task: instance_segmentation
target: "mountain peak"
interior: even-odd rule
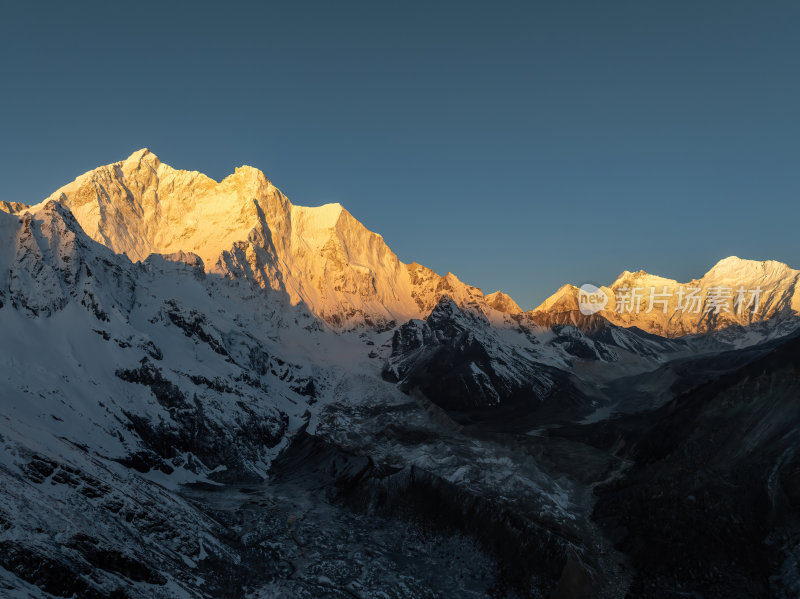
[[[633,272],[625,270],[619,276],[610,286],[613,290],[621,287],[660,288],[664,286],[672,286],[676,284],[675,280],[651,274],[642,269]]]
[[[718,261],[713,268],[721,265],[732,264],[744,262],[755,262],[752,260],[742,259],[735,255],[731,255]]]
[[[533,312],[565,311],[578,310],[577,298],[578,288],[571,284],[565,284],[533,310]]]
[[[751,269],[763,263],[755,260],[743,259],[736,256],[730,256],[720,260],[709,270],[707,274],[726,271],[742,269]]]
[[[135,151],[129,156],[127,160],[137,160],[147,155],[152,155],[153,157],[157,157],[153,154],[152,154],[148,148],[145,147]]]
[[[227,277],[242,277],[287,294],[292,305],[302,302],[316,315],[336,327],[380,326],[425,315],[444,291],[456,294],[460,303],[483,295],[451,275],[440,277],[433,272],[408,270],[379,235],[370,231],[337,202],[315,207],[294,206],[257,168],[242,165],[219,183],[197,171],[178,170],[162,163],[145,147],[122,161],[93,169],[56,191],[50,198],[69,209],[88,236],[136,262],[147,259],[151,254],[178,255],[197,254],[196,264]]]
[[[515,301],[508,295],[499,290],[485,296],[488,305],[492,308],[500,312],[511,314],[521,314],[523,311]]]
[[[789,266],[784,263],[773,260],[762,261],[747,259],[743,259],[736,256],[730,256],[719,261],[710,269],[708,274],[713,273],[748,270],[746,271],[763,270],[791,270]]]
[[[223,179],[223,182],[240,181],[251,183],[262,184],[267,185],[271,183],[264,173],[260,169],[247,165],[242,165],[235,168],[234,172]]]
[[[37,206],[34,214],[37,218],[54,219],[63,222],[75,231],[79,231],[83,232],[81,227],[70,210],[62,204],[56,201],[51,199]]]
[[[742,259],[734,256],[718,261],[700,280],[704,286],[722,285],[737,288],[742,286],[748,289],[754,289],[758,287],[778,286],[783,288],[796,280],[800,273],[784,263],[772,260],[764,261]],[[797,306],[800,298],[792,302],[793,307]]]
[[[148,165],[156,167],[161,164],[160,159],[147,148],[142,148],[132,153],[127,159],[121,161],[121,164],[140,164],[145,161]]]

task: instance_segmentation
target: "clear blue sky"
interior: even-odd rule
[[[145,145],[174,167],[200,170],[219,180],[240,164],[256,165],[297,204],[314,205],[337,200],[386,240],[404,262],[419,261],[442,273],[449,271],[489,292],[501,288],[530,308],[565,282],[610,282],[623,270],[640,269],[685,280],[699,275],[726,255],[781,260],[800,268],[800,3],[792,1],[588,1],[578,2],[469,3],[395,2],[167,3],[3,2],[0,10],[0,199],[35,203],[85,170],[123,158]]]

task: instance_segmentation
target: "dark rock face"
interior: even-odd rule
[[[531,316],[536,323],[545,328],[551,328],[555,326],[573,326],[587,333],[592,333],[607,327],[610,323],[600,314],[583,315],[578,309],[560,310],[552,310],[533,313]]]
[[[240,480],[249,480],[254,477],[245,464],[257,460],[264,449],[273,447],[283,438],[288,424],[288,416],[277,412],[266,416],[242,402],[237,403],[243,415],[236,428],[224,429],[219,423],[207,417],[203,403],[199,401],[196,395],[190,400],[180,387],[165,377],[160,369],[144,357],[138,369],[119,369],[115,375],[124,381],[148,387],[159,404],[169,411],[172,423],[154,422],[138,415],[128,414],[130,425],[147,444],[154,454],[138,453],[130,455],[126,462],[140,471],[154,467],[162,471],[171,471],[170,467],[166,460],[182,459],[179,454],[188,453],[197,458],[203,466],[209,469],[225,466],[225,476]],[[219,392],[232,392],[231,388],[203,377],[194,377],[193,383],[207,386]],[[197,470],[189,464],[190,469]]]
[[[94,567],[109,572],[115,573],[135,582],[143,582],[156,585],[164,585],[168,582],[164,576],[149,567],[139,559],[123,553],[115,549],[102,546],[98,540],[84,534],[78,534],[67,545],[77,551]]]
[[[182,330],[187,337],[193,337],[206,344],[215,352],[224,356],[228,355],[224,342],[218,332],[213,329],[204,316],[193,309],[186,309],[179,306],[178,302],[174,300],[167,300],[164,304],[164,310],[170,322]]]
[[[451,299],[443,298],[425,321],[411,321],[398,328],[392,339],[392,353],[384,372],[384,378],[397,381],[404,390],[418,389],[438,405],[451,410],[467,410],[507,403],[527,402],[533,406],[547,396],[555,386],[554,374],[546,367],[532,363],[513,348],[503,344],[491,331],[488,323],[482,315],[460,310]]]
[[[91,571],[87,565],[77,570],[70,564],[66,564],[54,559],[43,551],[38,551],[21,543],[16,543],[9,541],[0,541],[0,566],[11,572],[23,580],[57,597],[71,597],[75,596],[90,599],[124,599],[127,595],[121,590],[116,590],[109,593],[104,593],[95,589],[85,580],[85,576]]]
[[[577,327],[566,325],[554,325],[552,329],[556,336],[548,343],[561,346],[567,354],[583,360],[592,361],[601,360],[611,362],[617,359],[616,354],[611,350],[603,345],[598,343],[594,343],[593,339],[585,334]]]
[[[601,318],[590,319],[585,329],[573,323],[551,324],[551,334],[541,343],[532,332],[531,322],[520,322],[518,330],[503,334],[493,327],[479,311],[459,307],[445,296],[424,321],[412,320],[396,329],[391,342],[391,353],[383,371],[384,379],[396,383],[406,392],[419,391],[436,404],[470,422],[487,421],[506,429],[501,421],[518,423],[520,429],[554,421],[565,422],[586,414],[594,400],[576,385],[569,371],[576,362],[612,363],[619,360],[621,355],[636,355],[656,364],[670,354],[686,349],[686,342],[663,339],[634,328],[618,327]]]
[[[785,559],[796,550],[798,539],[797,473],[800,469],[800,430],[800,336],[769,348],[765,353],[748,350],[743,357],[729,359],[736,367],[730,372],[697,385],[660,409],[580,429],[573,434],[619,448],[634,464],[622,477],[599,488],[594,516],[632,559],[638,571],[630,592],[639,597],[663,597],[681,594],[708,597],[756,597],[791,596],[786,587],[792,582],[777,576]]]
[[[273,465],[272,471],[275,481],[300,480],[310,487],[327,489],[329,498],[346,505],[366,518],[387,517],[407,520],[442,535],[466,535],[486,550],[496,561],[496,570],[490,594],[499,597],[512,596],[531,597],[546,596],[551,589],[558,589],[561,577],[582,579],[581,589],[563,597],[590,597],[597,588],[591,568],[581,564],[575,544],[561,529],[545,523],[424,470],[412,467],[400,468],[376,462],[371,458],[349,453],[317,437],[301,433]]]

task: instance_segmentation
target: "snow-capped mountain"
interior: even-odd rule
[[[608,307],[594,314],[581,313],[577,287],[566,286],[535,310],[526,312],[502,291],[491,294],[415,263],[407,264],[338,204],[310,208],[295,206],[256,169],[244,166],[219,183],[197,172],[174,170],[144,149],[125,160],[88,172],[38,204],[0,203],[0,571],[0,596],[105,598],[440,597],[612,597],[649,587],[638,572],[650,572],[639,550],[650,498],[637,495],[641,488],[663,493],[651,463],[675,450],[669,439],[690,438],[699,450],[688,459],[676,451],[663,466],[671,477],[716,445],[715,435],[694,436],[688,426],[714,432],[720,423],[737,422],[749,444],[734,469],[756,467],[773,505],[769,521],[746,537],[759,551],[777,538],[781,555],[742,575],[754,589],[790,588],[799,578],[792,569],[796,488],[795,429],[780,413],[797,389],[790,367],[797,351],[798,272],[780,263],[725,259],[703,277],[687,284],[629,271],[606,289]],[[717,311],[703,294],[697,313],[678,310],[677,289],[760,289],[759,302]],[[635,508],[623,523],[627,554],[614,545],[619,531],[601,528],[615,505]],[[689,470],[670,490],[690,489],[705,510],[702,482]],[[650,311],[649,287],[676,293]],[[713,580],[697,583],[686,592],[732,589]],[[658,572],[658,591],[671,592],[674,574]],[[749,497],[730,512],[737,518],[760,504]],[[627,309],[630,289],[642,289],[639,310]],[[727,539],[734,557],[749,552]],[[749,473],[731,469],[732,480],[745,481]],[[728,493],[724,476],[711,495]],[[597,489],[602,495],[598,518],[594,513]]]
[[[206,271],[237,279],[247,278],[285,295],[291,305],[304,304],[310,312],[338,330],[365,326],[381,330],[391,328],[413,318],[425,318],[445,294],[462,306],[479,310],[495,324],[513,324],[525,317],[547,327],[556,324],[592,325],[578,310],[578,288],[567,284],[526,316],[513,299],[500,291],[487,295],[448,272],[444,277],[417,263],[403,264],[379,235],[368,230],[338,203],[311,208],[294,205],[257,169],[243,165],[219,183],[198,172],[173,169],[144,148],[122,161],[91,170],[53,193],[46,201],[29,208],[34,211],[52,200],[67,206],[89,237],[138,262],[153,254],[188,252],[198,255]],[[620,326],[635,327],[654,334],[675,337],[788,316],[800,310],[799,272],[775,261],[758,262],[731,257],[721,261],[700,279],[682,283],[642,272],[623,272],[611,286],[601,288],[610,300],[601,317]],[[0,209],[20,215],[29,209],[25,204],[5,202]]]
[[[206,272],[200,257],[183,251],[152,255],[136,263],[89,238],[65,205],[50,200],[33,212],[0,215],[0,325],[3,329],[0,438],[0,595],[11,597],[225,597],[229,579],[244,593],[299,596],[354,584],[368,597],[397,589],[392,575],[403,570],[404,596],[430,597],[430,589],[494,584],[493,557],[473,541],[450,540],[461,554],[473,554],[469,565],[430,567],[440,541],[421,531],[412,533],[425,545],[412,574],[413,556],[393,563],[398,550],[371,539],[376,524],[357,520],[341,506],[326,506],[328,517],[305,513],[302,525],[293,525],[297,502],[314,498],[320,475],[331,490],[359,489],[358,499],[387,496],[382,487],[390,473],[392,501],[410,496],[406,490],[457,488],[464,502],[459,509],[481,509],[499,530],[510,526],[499,515],[509,506],[487,493],[500,489],[529,505],[525,530],[546,530],[570,521],[561,481],[532,463],[501,482],[492,470],[474,466],[498,460],[496,447],[457,433],[444,413],[431,420],[432,405],[411,401],[394,382],[384,380],[383,343],[388,350],[392,333],[335,333],[279,293],[252,280]],[[528,547],[528,553],[557,570],[570,545],[555,538],[549,545]],[[366,541],[347,541],[355,551],[371,551],[380,560],[353,561],[342,570],[341,541],[356,530]],[[264,510],[240,532],[235,523],[252,493],[265,494]],[[307,559],[295,526],[319,526],[328,532],[314,535],[314,559]],[[510,346],[496,347],[486,316],[481,316],[493,365]],[[441,300],[442,321],[463,318],[452,300]],[[384,525],[393,539],[411,524],[393,520]],[[295,463],[290,460],[310,442],[314,453]],[[214,508],[217,490],[224,490],[225,508]],[[534,573],[526,570],[511,576],[523,582]],[[322,456],[326,472],[315,471]],[[468,323],[479,315],[468,311]]]
[[[378,234],[369,231],[338,203],[312,208],[294,205],[259,170],[244,165],[219,183],[200,173],[173,169],[144,148],[122,161],[89,171],[58,190],[32,211],[52,200],[68,207],[89,237],[138,262],[155,253],[192,252],[200,257],[206,271],[230,277],[254,279],[260,286],[285,293],[292,306],[302,302],[315,315],[337,329],[365,326],[388,328],[406,320],[426,316],[444,293],[463,303],[475,303],[495,320],[502,320],[506,311],[514,312],[519,308],[506,296],[492,296],[488,302],[481,291],[463,283],[454,275],[441,276],[418,264],[403,264]],[[19,204],[0,207],[17,214],[29,208]]]
[[[756,261],[730,257],[720,261],[702,277],[685,283],[649,274],[643,271],[633,272],[625,271],[611,285],[600,288],[608,297],[608,305],[596,314],[618,326],[633,327],[668,338],[715,331],[737,325],[741,327],[764,321],[791,318],[800,311],[800,272],[776,261]],[[580,312],[578,287],[565,285],[532,312],[532,318],[543,324],[573,322],[587,325],[595,315],[586,316]]]
[[[300,407],[316,393],[311,377],[320,373],[291,364],[281,339],[282,320],[293,313],[284,311],[279,315],[269,296],[244,292],[236,282],[205,275],[197,265],[157,255],[135,264],[87,238],[67,208],[51,200],[35,213],[18,218],[2,213],[4,274],[2,321],[7,338],[14,339],[14,349],[3,354],[7,398],[21,392],[37,398],[26,409],[25,431],[50,430],[52,426],[79,429],[96,450],[113,460],[141,463],[145,470],[166,467],[164,461],[190,452],[195,459],[180,465],[201,476],[223,465],[223,471],[238,471],[237,476],[263,468],[264,452],[279,442],[295,416],[296,427],[305,408]],[[261,440],[247,450],[238,442],[250,443],[253,438]],[[314,336],[313,321],[307,320],[309,338]],[[234,462],[226,462],[226,456],[239,456]],[[27,439],[47,438],[37,433]]]

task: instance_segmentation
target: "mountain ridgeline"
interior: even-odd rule
[[[448,272],[444,277],[417,263],[406,264],[338,203],[312,208],[293,205],[257,168],[241,167],[222,181],[169,167],[145,149],[124,160],[89,171],[39,203],[0,202],[0,393],[0,595],[11,597],[143,598],[410,597],[796,597],[800,591],[800,514],[798,396],[800,272],[780,263],[726,258],[694,281],[680,282],[631,271],[596,292],[607,305],[587,312],[581,289],[567,285],[529,312],[500,290],[487,295]]]
[[[513,299],[500,291],[487,295],[448,272],[444,277],[419,264],[403,264],[378,234],[369,231],[338,203],[311,208],[294,205],[259,170],[244,165],[219,183],[198,172],[173,169],[144,148],[123,161],[91,170],[58,190],[38,206],[4,202],[0,208],[12,213],[34,212],[52,200],[69,209],[90,238],[137,262],[151,255],[190,252],[200,257],[206,272],[255,281],[259,286],[283,292],[291,304],[304,303],[311,313],[338,330],[363,326],[380,328],[427,316],[444,295],[462,306],[479,310],[495,323],[530,320],[549,325],[580,321],[577,287],[566,285],[531,312],[524,312]],[[602,288],[612,300],[602,316],[613,323],[669,337],[708,332],[733,325],[745,325],[800,311],[799,272],[777,262],[758,262],[730,257],[718,263],[702,277],[684,284],[705,290],[726,286],[761,290],[759,305],[717,313],[709,310],[705,297],[696,311],[677,311],[678,297],[673,292],[665,309],[661,303],[653,310],[646,295],[637,311],[616,309],[615,299],[622,288],[679,290],[680,282],[639,272],[623,272],[613,284]]]

